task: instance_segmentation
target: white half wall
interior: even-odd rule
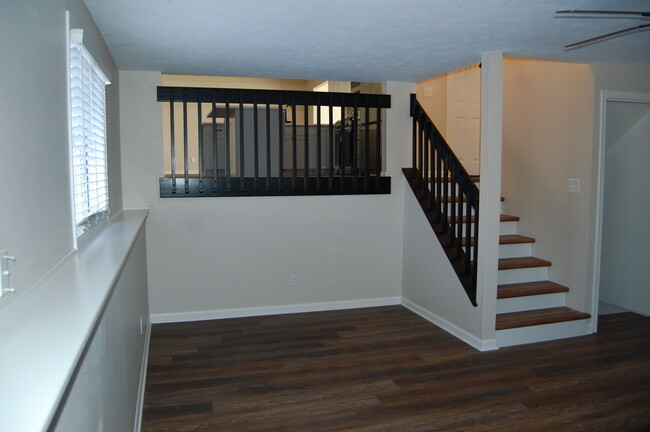
[[[144,387],[149,331],[146,262],[146,231],[142,229],[134,241],[134,245],[118,278],[109,301],[78,365],[55,420],[48,430],[55,432],[121,431],[139,431]]]
[[[397,107],[408,103],[408,93],[403,93],[400,83],[387,84],[386,89],[393,97],[393,108],[386,111],[385,122],[388,172],[393,178],[393,193],[389,195],[357,196],[253,197],[159,199],[158,180],[162,172],[162,155],[161,106],[156,100],[156,87],[160,81],[160,73],[120,71],[120,81],[123,193],[125,207],[150,207],[147,230],[150,301],[152,314],[190,314],[265,307],[391,298],[401,296],[402,239],[402,202],[401,171],[404,148],[408,142],[408,130],[393,126],[393,122],[408,122],[408,107],[398,111]],[[290,286],[290,274],[298,274],[298,286]]]

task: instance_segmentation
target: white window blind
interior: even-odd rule
[[[70,46],[70,101],[71,143],[74,210],[77,237],[108,216],[108,181],[107,158],[105,85],[110,84],[104,74],[83,45],[72,42]]]

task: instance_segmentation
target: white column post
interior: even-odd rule
[[[482,53],[482,86],[481,131],[479,225],[478,250],[478,263],[477,302],[483,311],[482,322],[482,340],[485,345],[495,340],[495,331],[499,234],[502,151],[502,130],[503,68],[502,51],[489,51]]]

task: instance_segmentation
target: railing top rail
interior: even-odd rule
[[[267,103],[284,105],[339,106],[354,107],[391,108],[391,95],[355,93],[334,93],[303,91],[277,90],[242,89],[183,87],[172,87],[158,86],[157,91],[157,102],[164,102],[179,101],[210,103],[240,103],[250,104],[254,103],[263,104]]]

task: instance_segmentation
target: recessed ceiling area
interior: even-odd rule
[[[416,82],[480,61],[481,52],[493,50],[503,51],[505,56],[560,61],[650,64],[650,31],[639,32],[566,52],[565,45],[637,25],[648,23],[648,19],[588,17],[582,18],[554,17],[555,11],[573,9],[650,11],[648,0],[548,0],[542,1],[496,0],[472,1],[466,0],[277,0],[272,2],[261,0],[85,0],[117,63],[120,70],[152,70],[170,74],[207,75],[377,82],[389,80]]]

